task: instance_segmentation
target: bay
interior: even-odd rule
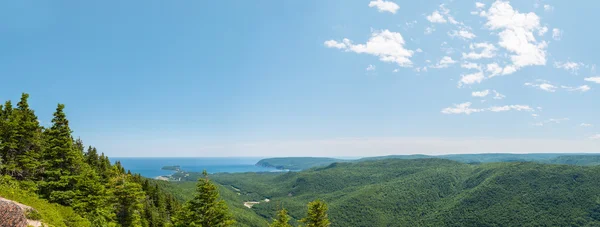
[[[174,171],[164,170],[160,169],[165,166],[170,166],[179,165],[182,171],[191,172],[201,172],[205,170],[209,173],[221,173],[225,172],[229,173],[248,172],[275,172],[280,171],[274,168],[263,167],[254,165],[263,158],[257,157],[238,157],[216,158],[201,158],[197,157],[183,158],[179,157],[175,158],[163,157],[119,157],[115,158],[111,158],[113,162],[120,161],[123,167],[133,173],[137,173],[145,177],[152,178],[159,176],[171,175]]]

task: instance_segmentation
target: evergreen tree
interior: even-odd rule
[[[73,205],[72,205],[75,210],[91,221],[94,226],[107,226],[111,225],[111,221],[115,218],[109,199],[110,197],[109,193],[102,184],[98,175],[89,167],[83,169],[82,173],[77,178],[75,188],[75,195]]]
[[[100,161],[99,158],[96,148],[89,146],[87,151],[84,156],[84,159],[87,164],[98,173],[102,172],[101,171]]]
[[[111,180],[111,184],[112,194],[114,195],[116,215],[117,222],[124,227],[134,227],[143,226],[144,221],[142,219],[143,215],[145,194],[142,190],[141,185],[132,181],[131,176],[123,174],[121,174]]]
[[[291,226],[293,225],[289,224],[290,218],[288,214],[287,215],[287,210],[282,208],[279,212],[278,210],[277,216],[269,226],[270,227],[293,227]]]
[[[64,112],[64,104],[58,104],[56,111],[52,120],[53,124],[51,128],[45,131],[46,147],[44,154],[45,164],[45,171],[43,180],[40,184],[40,191],[41,195],[49,199],[50,201],[59,203],[63,205],[71,205],[73,199],[75,195],[74,189],[78,179],[77,176],[80,172],[83,165],[83,155],[75,147],[68,121]]]
[[[197,185],[196,194],[194,198],[186,203],[180,212],[172,219],[176,227],[196,227],[200,226],[221,227],[232,226],[235,222],[228,212],[228,208],[224,201],[219,198],[219,193],[216,185],[209,180],[207,172],[203,171],[204,178],[199,178]]]
[[[327,227],[331,224],[328,218],[327,212],[328,208],[326,204],[322,201],[318,200],[315,201],[311,202],[308,204],[308,208],[307,217],[306,217],[300,221],[304,223],[305,223],[307,227]]]
[[[3,164],[2,167],[2,173],[10,175],[15,175],[18,169],[16,161],[16,152],[18,148],[18,141],[16,137],[17,133],[17,122],[15,118],[15,115],[11,101],[9,99],[5,104],[1,114],[2,118],[2,131],[0,131],[0,140],[2,143],[0,147],[0,157],[2,157]]]
[[[28,101],[29,95],[23,92],[20,102],[17,105],[17,109],[14,111],[16,123],[15,137],[18,142],[15,152],[15,160],[16,168],[12,171],[15,171],[13,177],[21,180],[25,179],[30,180],[37,174],[40,166],[41,152],[41,133],[42,127],[40,127],[37,117],[34,112],[29,107]]]

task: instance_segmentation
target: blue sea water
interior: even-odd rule
[[[263,158],[248,157],[230,158],[162,158],[119,157],[115,158],[111,158],[112,162],[120,161],[123,167],[133,173],[138,173],[145,177],[152,178],[159,176],[171,175],[174,171],[161,170],[162,167],[167,166],[180,165],[181,170],[189,172],[201,172],[205,170],[209,173],[217,173],[226,172],[230,173],[245,172],[274,172],[278,171],[277,169],[257,166],[254,165]]]

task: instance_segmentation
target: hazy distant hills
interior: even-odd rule
[[[517,154],[500,153],[496,154],[456,154],[435,156],[423,155],[394,155],[388,156],[368,157],[354,160],[330,158],[310,157],[267,158],[261,160],[255,165],[267,167],[273,167],[278,169],[297,170],[309,169],[309,168],[326,166],[336,162],[357,162],[373,160],[394,159],[414,159],[433,158],[446,159],[466,163],[476,164],[477,163],[504,162],[533,162],[555,164],[563,164],[589,166],[594,165],[600,165],[600,154],[579,154],[559,153],[537,154]]]

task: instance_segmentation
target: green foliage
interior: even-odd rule
[[[36,211],[28,213],[35,219],[41,220],[42,222],[55,227],[86,227],[91,226],[90,222],[79,215],[71,208],[48,202],[48,201],[40,198],[33,192],[21,188],[19,182],[8,176],[2,176],[0,179],[0,196],[32,207]],[[34,213],[38,212],[39,216]]]
[[[97,149],[90,146],[84,154],[85,147],[81,139],[74,140],[62,103],[58,105],[50,128],[41,128],[33,111],[28,105],[29,94],[23,94],[20,101],[14,109],[10,100],[0,107],[0,196],[14,199],[37,209],[28,214],[31,218],[40,219],[45,223],[54,226],[90,226],[127,227],[131,226],[154,227],[163,227],[170,226],[171,215],[179,209],[179,202],[157,185],[138,175],[126,174],[124,168],[118,163],[112,165],[108,157],[103,154],[99,155]]]
[[[475,165],[440,159],[417,159],[411,160],[388,159],[384,160],[332,164],[326,167],[297,172],[277,173],[212,174],[212,180],[225,186],[227,190],[240,193],[238,201],[259,201],[265,198],[271,198],[271,203],[262,202],[249,209],[257,214],[270,220],[279,208],[277,204],[284,203],[291,217],[297,219],[305,217],[306,208],[305,204],[319,198],[326,200],[330,209],[328,215],[332,226],[584,226],[592,226],[600,224],[600,171],[598,166],[587,167],[567,165],[554,165],[525,162],[492,163]]]
[[[328,208],[326,204],[323,201],[317,200],[314,201],[309,203],[308,206],[308,210],[307,215],[303,220],[302,218],[301,222],[306,224],[306,227],[327,227],[331,225],[331,224],[328,218],[327,212]]]
[[[270,227],[291,227],[293,226],[289,223],[291,218],[289,216],[286,209],[281,209],[281,210],[277,212],[277,216],[269,226]]]
[[[36,210],[28,210],[26,214],[26,218],[32,220],[40,220],[42,219],[42,215]]]
[[[179,213],[174,218],[174,222],[175,226],[182,227],[205,226],[224,227],[233,225],[235,222],[232,218],[224,201],[219,198],[219,193],[216,185],[211,182],[208,178],[208,174],[204,170],[203,174],[204,178],[199,179],[196,188],[196,194],[193,199],[187,202]]]

